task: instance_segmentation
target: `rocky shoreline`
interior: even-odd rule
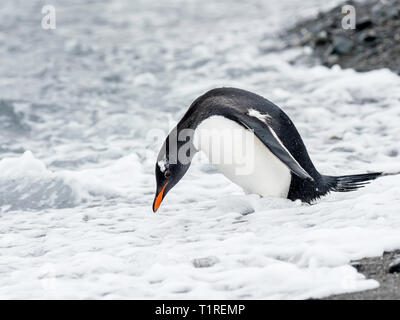
[[[385,252],[382,257],[366,258],[351,264],[369,279],[373,279],[379,282],[380,286],[376,289],[352,293],[331,296],[325,299],[332,300],[394,300],[392,299],[400,300],[400,249],[392,252]]]
[[[400,0],[372,0],[361,2],[347,1],[329,11],[320,13],[313,19],[302,21],[284,33],[282,37],[289,47],[312,47],[311,56],[305,57],[305,62],[312,65],[321,64],[330,67],[334,65],[339,65],[343,68],[352,68],[361,72],[384,68],[387,68],[400,75]],[[380,285],[377,289],[365,291],[331,296],[326,298],[335,300],[348,299],[400,299],[400,250],[385,253],[381,257],[367,258],[351,263],[355,268],[369,279],[376,279]],[[356,16],[355,23],[355,29],[343,29],[342,24],[343,15],[342,10],[343,5],[352,5],[355,9]]]
[[[348,1],[326,12],[319,13],[316,18],[302,21],[283,34],[286,43],[291,47],[305,46],[313,48],[312,55],[315,59],[315,63],[320,63],[329,67],[337,64],[344,68],[352,68],[358,71],[366,71],[383,68],[388,68],[400,75],[400,0],[371,0],[366,2],[361,2]],[[342,12],[343,5],[352,5],[355,10],[355,29],[344,29],[341,22],[345,16]]]

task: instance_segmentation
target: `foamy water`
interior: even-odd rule
[[[184,178],[167,196],[156,215],[151,209],[155,189],[154,166],[161,141],[153,140],[154,132],[165,136],[197,96],[214,87],[233,86],[256,92],[281,106],[297,126],[318,169],[325,174],[348,174],[379,170],[400,171],[400,89],[400,78],[387,70],[359,73],[338,68],[310,67],[293,63],[301,56],[310,54],[307,50],[284,50],[275,36],[284,27],[337,3],[324,4],[319,1],[269,1],[261,4],[256,1],[164,1],[160,3],[128,0],[108,2],[74,1],[53,1],[57,14],[57,30],[42,30],[41,23],[43,1],[5,1],[0,11],[0,267],[0,298],[208,298],[299,299],[374,288],[379,283],[366,279],[348,264],[352,260],[400,248],[400,176],[382,177],[358,192],[330,195],[311,206],[283,199],[261,199],[254,195],[247,195],[208,165],[196,160]]]

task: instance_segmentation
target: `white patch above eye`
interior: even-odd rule
[[[161,172],[164,172],[166,169],[166,160],[161,160],[157,162],[157,163],[159,167]]]
[[[258,111],[254,109],[249,109],[249,111],[247,113],[248,115],[256,118],[266,123],[270,120],[272,120],[272,117],[268,114],[263,114]]]

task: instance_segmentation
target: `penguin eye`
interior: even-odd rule
[[[164,174],[165,178],[168,178],[166,179],[170,178],[171,174],[171,171],[170,170],[166,170]]]

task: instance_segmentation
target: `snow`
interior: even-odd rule
[[[195,98],[209,89],[219,86],[235,86],[261,94],[284,109],[298,128],[317,168],[324,174],[348,174],[379,170],[400,172],[399,120],[400,114],[400,78],[388,70],[378,70],[366,73],[293,64],[297,57],[309,54],[307,50],[280,50],[274,35],[284,26],[338,3],[308,0],[294,6],[292,1],[187,1],[171,0],[163,2],[135,1],[96,2],[84,1],[54,2],[58,18],[56,30],[41,30],[39,20],[42,1],[5,1],[0,12],[2,27],[0,34],[0,184],[0,298],[34,298],[111,299],[116,298],[225,299],[300,299],[370,289],[380,285],[375,281],[366,279],[350,265],[350,261],[400,248],[400,176],[384,176],[355,193],[331,194],[312,206],[277,198],[263,198],[246,194],[197,157],[185,177],[169,193],[156,215],[151,209],[155,188],[154,168],[163,139]]]

